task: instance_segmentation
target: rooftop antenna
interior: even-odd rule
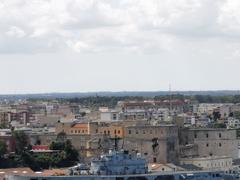
[[[169,110],[171,115],[172,109],[172,95],[171,88],[171,84],[169,84]]]

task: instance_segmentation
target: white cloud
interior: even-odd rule
[[[10,30],[6,32],[6,35],[10,37],[12,37],[15,38],[13,37],[20,38],[21,38],[25,36],[25,32],[21,29],[19,27],[13,26],[8,29]]]
[[[197,44],[199,39],[206,38],[204,39],[215,38],[222,39],[234,36],[239,37],[240,21],[240,15],[239,11],[240,3],[238,0],[219,1],[200,0],[148,0],[123,0],[119,1],[105,0],[34,0],[30,1],[26,0],[3,0],[0,4],[0,52],[4,53],[23,53],[68,51],[70,49],[77,52],[97,52],[115,50],[146,52],[169,51],[178,45],[180,41],[184,44],[186,42],[185,38],[195,39]],[[6,52],[5,45],[9,46]]]

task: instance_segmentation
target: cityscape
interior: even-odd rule
[[[11,173],[11,169],[19,175],[33,174],[39,172],[43,176],[69,175],[69,167],[73,167],[72,174],[85,174],[88,168],[81,164],[90,164],[92,159],[99,157],[110,150],[123,150],[142,155],[148,163],[148,170],[154,172],[165,172],[206,171],[220,171],[232,174],[239,172],[240,142],[240,95],[214,96],[204,95],[186,96],[169,92],[169,94],[151,97],[135,96],[125,96],[115,97],[97,96],[77,98],[60,98],[44,99],[40,98],[11,100],[6,99],[1,101],[0,111],[1,167],[1,172]]]
[[[177,1],[171,0],[123,0],[119,1],[105,0],[0,0],[0,180],[189,180],[231,180],[240,179],[240,61],[240,0],[181,0]]]

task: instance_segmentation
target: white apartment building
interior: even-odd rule
[[[231,129],[232,128],[236,129],[240,128],[240,120],[232,117],[229,117],[227,121],[227,128]]]

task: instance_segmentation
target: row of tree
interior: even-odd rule
[[[81,104],[88,107],[99,107],[101,106],[114,107],[116,106],[118,101],[127,101],[134,100],[141,101],[150,98],[139,96],[124,96],[120,97],[112,96],[111,97],[105,96],[94,96],[90,97],[83,97],[79,98],[77,97],[75,98],[57,99],[58,101],[63,102],[76,103]],[[192,101],[192,102],[205,103],[240,103],[240,95],[229,95],[221,96],[201,95],[185,96],[181,94],[175,94],[171,95],[168,95],[156,96],[150,99],[157,100],[167,100],[172,99],[183,100],[188,99]]]
[[[4,168],[25,167],[29,167],[34,170],[49,169],[47,168],[56,167],[68,167],[73,165],[77,163],[79,159],[79,155],[78,151],[74,148],[71,142],[71,141],[66,138],[60,138],[58,137],[65,136],[67,135],[63,134],[58,135],[57,139],[51,143],[50,148],[50,149],[55,151],[52,153],[34,153],[30,150],[32,149],[30,144],[29,143],[28,136],[24,133],[21,131],[16,131],[14,132],[14,136],[16,143],[16,149],[15,154],[6,155],[7,151],[7,148],[5,142],[0,141],[0,168]]]

